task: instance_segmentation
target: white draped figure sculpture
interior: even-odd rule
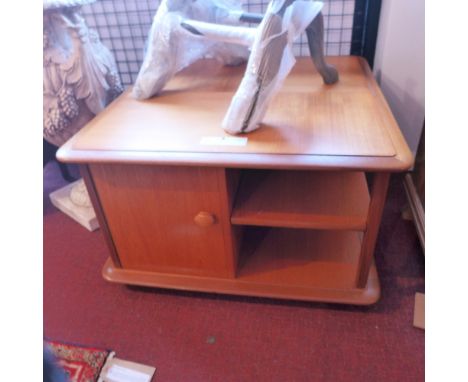
[[[87,27],[84,20],[78,12],[81,5],[95,1],[93,0],[44,0],[43,33],[43,138],[55,146],[60,146],[64,143],[96,115],[123,90],[114,59],[111,53],[100,41],[96,33]],[[66,208],[67,212],[75,207],[93,209],[84,183],[81,179],[73,187],[67,186],[67,194],[56,191],[61,199],[54,199],[51,193],[52,203],[63,210],[57,203],[65,198],[73,203]]]
[[[311,0],[271,0],[265,15],[248,14],[242,11],[239,3],[226,0],[163,0],[155,16],[150,34],[148,50],[133,90],[133,96],[139,99],[148,98],[160,92],[164,86],[175,73],[199,59],[209,57],[216,58],[225,63],[238,63],[239,59],[246,56],[246,48],[251,51],[244,76],[220,126],[230,134],[246,133],[257,129],[273,96],[279,91],[283,82],[296,62],[292,47],[293,42],[307,29],[307,35],[312,58],[325,83],[332,84],[338,80],[338,75],[335,69],[325,63],[323,55],[323,17],[321,13],[323,3]],[[238,26],[243,22],[261,22],[257,28]]]

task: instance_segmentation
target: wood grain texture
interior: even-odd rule
[[[226,236],[231,233],[225,229],[225,222],[229,220],[229,212],[227,206],[222,203],[218,178],[225,170],[208,168],[159,167],[122,165],[91,165],[90,168],[98,193],[122,266],[127,269],[144,270],[173,273],[205,275],[215,275],[225,277],[233,277],[235,272],[231,245],[225,244]],[[214,215],[215,223],[201,228],[193,220],[202,210]]]
[[[241,257],[238,275],[238,279],[281,285],[300,285],[305,286],[338,289],[355,288],[355,276],[359,259],[361,234],[353,231],[332,231],[254,227],[246,230],[241,251]]]
[[[99,226],[103,233],[103,235],[110,253],[110,257],[115,266],[119,268],[121,267],[121,264],[115,244],[111,235],[107,220],[105,215],[91,174],[88,165],[80,165],[80,173],[85,183],[88,193],[99,223]]]
[[[361,172],[332,172],[251,170],[243,172],[242,181],[237,195],[236,202],[231,218],[232,224],[279,227],[329,229],[345,229],[364,230],[366,226],[369,197],[365,175]]]
[[[114,268],[111,261],[107,261],[103,269],[103,277],[111,282],[194,291],[299,300],[362,305],[374,304],[380,298],[380,287],[374,263],[371,264],[367,285],[363,288],[352,287],[355,268],[352,263],[356,258],[356,238],[351,241],[355,244],[349,245],[348,239],[322,240],[307,234],[307,248],[312,252],[304,252],[297,243],[283,241],[279,249],[284,250],[286,245],[289,249],[300,250],[289,259],[277,249],[271,258],[270,252],[276,242],[268,241],[260,245],[259,249],[253,257],[249,256],[244,263],[237,278],[233,279],[139,271]],[[263,260],[267,260],[266,267],[262,267]],[[328,259],[329,250],[335,250]],[[317,252],[317,248],[326,252]]]
[[[415,298],[414,312],[413,321],[413,325],[418,328],[423,329],[425,329],[425,294],[421,293],[416,293]]]
[[[200,142],[204,136],[228,137],[219,126],[245,68],[223,67],[213,62],[199,62],[181,73],[170,82],[161,96],[145,101],[135,101],[126,92],[60,149],[57,155],[63,161],[84,163],[94,200],[106,225],[104,231],[115,264],[106,263],[103,276],[110,281],[188,290],[358,304],[369,304],[378,300],[379,290],[373,255],[387,189],[390,172],[409,169],[413,161],[412,155],[366,62],[358,57],[338,57],[328,59],[340,72],[340,81],[332,86],[324,84],[309,59],[300,60],[271,105],[261,128],[245,137],[249,139],[245,146],[205,145]],[[376,172],[370,198],[362,171]],[[287,227],[283,228],[252,227],[252,225]]]
[[[227,68],[212,62],[203,62],[192,66],[171,81],[161,96],[145,101],[132,100],[128,91],[111,105],[59,151],[58,156],[62,161],[161,163],[233,167],[288,168],[331,168],[382,169],[397,171],[408,168],[412,162],[411,154],[385,101],[364,61],[355,57],[339,57],[328,60],[337,67],[340,74],[340,81],[332,86],[325,85],[310,60],[300,59],[277,96],[270,106],[260,129],[247,135],[248,141],[246,146],[205,145],[200,142],[202,138],[208,136],[224,137],[228,135],[222,131],[220,124],[242,75],[243,67]]]
[[[239,238],[240,233],[238,228],[230,224],[230,217],[232,212],[232,208],[237,190],[238,184],[240,177],[240,170],[236,169],[226,169],[223,171],[217,171],[217,176],[220,202],[222,206],[224,213],[220,222],[224,233],[225,253],[226,259],[230,272],[230,276],[235,276],[237,272],[239,252],[239,247],[240,243]]]
[[[232,98],[232,94],[227,92],[203,92],[195,94],[188,92],[165,94],[147,101],[134,100],[128,91],[111,106],[112,113],[106,113],[102,118],[102,123],[90,123],[95,127],[85,132],[73,148],[80,150],[103,150],[115,152],[136,151],[145,151],[217,153],[229,152],[234,153],[322,155],[352,156],[356,155],[393,157],[395,152],[378,114],[374,97],[361,89],[351,91],[329,92],[281,92],[271,103],[261,128],[245,135],[249,139],[246,146],[208,145],[202,143],[203,137],[230,137],[221,128],[221,122]]]
[[[364,234],[362,242],[361,251],[359,258],[359,263],[357,269],[356,282],[357,288],[364,288],[366,284],[370,268],[373,261],[373,256],[378,234],[387,192],[390,175],[389,173],[376,173],[372,182],[371,195],[371,199],[369,207],[367,222],[367,229]]]

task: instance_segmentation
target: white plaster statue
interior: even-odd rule
[[[46,140],[56,146],[60,146],[64,143],[96,115],[123,90],[114,59],[111,53],[100,41],[95,31],[89,29],[79,11],[81,5],[96,1],[94,0],[43,0],[43,10],[43,135]],[[86,188],[82,180],[77,182],[70,193],[70,200],[79,207],[92,208]]]
[[[222,23],[228,25],[239,24],[242,11],[240,4],[234,0],[162,0],[160,5],[154,17],[152,26],[149,35],[147,51],[132,91],[133,96],[138,99],[145,99],[159,93],[167,82],[178,72],[201,58],[215,58],[226,64],[237,64],[245,61],[248,56],[248,49],[239,45],[207,39],[189,31],[183,27],[183,22],[193,19],[216,25]]]
[[[44,138],[55,146],[60,146],[97,114],[114,98],[122,92],[122,88],[113,56],[107,48],[102,44],[94,31],[87,28],[84,20],[80,15],[78,5],[92,1],[86,0],[63,1],[44,1],[43,57],[43,110],[44,114],[43,127]]]
[[[285,0],[271,0],[261,23],[257,28],[250,56],[244,76],[234,96],[222,123],[223,130],[233,134],[250,132],[258,128],[261,121],[273,96],[278,93],[285,79],[296,62],[292,47],[293,43],[319,13],[324,3],[319,2],[302,0],[291,1]]]
[[[265,15],[248,14],[242,11],[240,3],[226,0],[163,0],[154,18],[150,34],[148,51],[133,89],[133,96],[139,99],[148,98],[159,93],[172,76],[180,70],[201,58],[216,58],[225,63],[239,62],[240,58],[246,57],[246,48],[251,50],[245,74],[221,124],[224,130],[232,134],[245,133],[257,129],[273,96],[277,93],[295,63],[292,44],[306,29],[312,58],[325,83],[332,84],[338,80],[338,74],[335,69],[325,63],[323,55],[323,17],[320,13],[324,3],[312,0],[271,0]],[[243,22],[261,22],[257,28],[239,26]]]

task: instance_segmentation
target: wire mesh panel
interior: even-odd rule
[[[132,84],[135,80],[144,56],[145,45],[154,15],[160,2],[159,0],[101,0],[82,7],[82,13],[89,27],[97,31],[102,41],[114,54],[123,84],[127,85]],[[327,55],[350,55],[355,0],[324,0],[325,50]],[[249,12],[264,13],[269,2],[268,0],[245,0],[244,9]],[[305,56],[309,55],[306,35],[304,33],[293,45],[295,56]]]
[[[89,27],[95,29],[98,33],[102,42],[113,52],[123,84],[126,85],[132,84],[135,80],[144,56],[144,48],[151,25],[153,17],[159,4],[159,0],[100,0],[96,2],[82,7],[82,14],[86,21]]]

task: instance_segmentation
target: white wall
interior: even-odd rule
[[[401,129],[411,149],[415,153],[421,135],[425,112],[425,50],[424,27],[424,0],[383,0],[382,4],[374,65],[374,73]]]

